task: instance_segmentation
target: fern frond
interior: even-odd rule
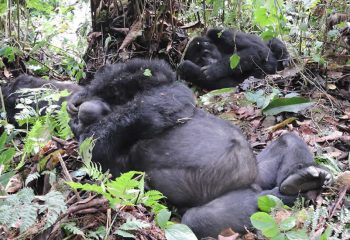
[[[56,121],[58,126],[57,126],[59,138],[60,137],[64,139],[67,139],[73,136],[72,132],[69,126],[70,117],[67,111],[67,102],[64,102],[61,107],[59,111],[57,111],[57,114],[55,118]]]
[[[99,163],[91,162],[91,161],[86,164],[85,163],[83,168],[82,168],[92,179],[100,181],[103,183],[108,179],[109,172],[103,173],[103,171],[101,166]]]
[[[41,175],[37,172],[31,174],[29,174],[26,179],[25,182],[25,186],[29,185],[28,184],[34,180],[38,179],[40,176]]]
[[[69,222],[71,223],[66,223],[62,224],[62,228],[68,232],[72,234],[82,236],[85,240],[85,235],[83,231],[78,227],[77,227],[75,222]]]
[[[39,152],[41,146],[42,146],[48,142],[51,138],[51,132],[49,127],[46,123],[46,122],[43,123],[42,121],[38,120],[33,126],[31,130],[28,133],[24,141],[25,142],[24,149],[25,153],[35,153]]]
[[[34,204],[27,204],[23,206],[21,210],[21,220],[20,231],[23,232],[26,230],[36,222],[38,213],[38,209],[36,205]]]

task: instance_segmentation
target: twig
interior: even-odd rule
[[[339,196],[337,201],[334,205],[331,211],[330,210],[330,214],[329,218],[332,218],[334,215],[337,209],[340,205],[341,202],[344,198],[348,189],[348,186],[344,186],[340,189],[339,194]]]
[[[58,153],[58,158],[60,162],[62,169],[66,177],[69,181],[73,182],[73,180],[70,175],[68,170],[64,162],[60,153]],[[79,194],[77,190],[75,189],[73,189],[73,191],[75,194],[78,200],[81,201],[81,199]]]

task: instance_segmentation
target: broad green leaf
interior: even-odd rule
[[[171,214],[171,212],[166,209],[162,209],[156,216],[156,221],[158,225],[161,229],[165,229],[167,225],[168,220],[169,221]]]
[[[310,239],[307,234],[305,230],[299,230],[297,231],[291,231],[286,233],[287,238],[290,240],[308,240]]]
[[[3,132],[3,133],[0,138],[0,151],[3,149],[7,139],[7,136],[6,132]]]
[[[234,88],[221,88],[223,89],[219,89],[211,91],[205,95],[216,96],[223,94],[230,93],[231,93],[236,89]]]
[[[271,238],[271,240],[287,240],[286,235],[283,233],[281,233],[276,236]]]
[[[231,69],[235,69],[238,65],[240,61],[240,56],[236,54],[233,54],[230,58],[230,67]]]
[[[264,91],[263,90],[259,90],[254,93],[255,92],[249,92],[249,91],[245,93],[245,96],[247,100],[253,103],[256,103],[259,108],[259,105],[264,103],[265,101]]]
[[[28,8],[35,9],[42,12],[49,13],[52,11],[52,6],[49,4],[41,0],[27,0],[26,3]]]
[[[267,30],[263,32],[260,34],[260,36],[264,41],[267,41],[271,39],[276,36],[276,33],[270,30]]]
[[[272,195],[266,195],[258,197],[258,205],[259,209],[263,211],[268,213],[271,212],[272,209],[276,207],[282,207],[283,205],[282,201],[278,198]]]
[[[3,186],[4,190],[5,188],[5,187],[8,183],[11,178],[11,177],[15,175],[15,171],[10,171],[5,173],[4,173],[0,175],[0,185]]]
[[[183,224],[175,224],[168,226],[165,230],[165,235],[167,240],[197,240],[197,238],[194,234],[189,227]]]
[[[118,235],[124,238],[131,238],[136,239],[136,236],[132,234],[122,230],[118,230],[113,233],[114,234]]]
[[[143,72],[144,76],[151,77],[152,75],[152,73],[150,69],[145,69],[144,74]]]
[[[16,153],[16,150],[14,148],[10,148],[6,150],[0,154],[0,164],[6,165],[10,162]]]
[[[4,1],[0,1],[0,16],[5,13],[6,13],[7,9],[7,1],[3,0]]]
[[[258,213],[254,213],[250,218],[252,225],[256,228],[262,231],[263,235],[267,237],[274,237],[281,233],[280,232],[278,226],[275,221],[273,217],[268,214],[264,212],[256,212]]]
[[[126,231],[142,229],[147,228],[151,226],[149,223],[141,221],[142,220],[134,219],[128,219],[126,222],[119,227],[120,230],[124,230]]]
[[[280,223],[279,227],[280,225],[280,230],[283,231],[288,231],[292,229],[296,226],[296,218],[294,217],[289,217],[285,219]]]
[[[264,114],[269,115],[274,115],[278,114],[282,112],[292,112],[296,113],[309,107],[313,105],[314,103],[304,98],[300,97],[294,97],[290,98],[277,98],[272,100],[268,105],[268,106],[263,109]]]

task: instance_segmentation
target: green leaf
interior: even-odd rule
[[[197,240],[197,238],[194,234],[189,227],[183,224],[175,224],[171,225],[165,229],[165,235],[167,240]]]
[[[285,219],[280,223],[280,230],[283,231],[288,231],[292,229],[296,226],[296,218],[294,217],[289,217]]]
[[[5,187],[8,183],[12,176],[14,176],[16,172],[14,171],[9,171],[9,172],[1,174],[0,177],[0,185],[4,187],[2,188],[5,189]]]
[[[141,229],[148,228],[151,226],[149,223],[141,221],[142,220],[134,219],[128,219],[128,220],[118,228],[121,230],[129,231],[132,230],[137,230]]]
[[[230,67],[231,69],[235,69],[238,65],[240,61],[240,56],[236,54],[233,54],[230,58]]]
[[[95,140],[91,137],[88,137],[80,144],[79,149],[79,154],[82,158],[85,165],[89,165],[90,161],[91,163],[92,155],[92,151],[95,144]]]
[[[332,230],[330,226],[327,227],[327,228],[322,235],[321,234],[320,240],[328,240],[332,233]]]
[[[309,107],[313,105],[314,103],[304,98],[300,97],[294,97],[290,98],[277,98],[272,100],[268,105],[268,106],[263,109],[264,114],[269,115],[274,115],[278,114],[282,112],[292,112],[296,113]]]
[[[52,11],[52,6],[45,2],[40,0],[27,0],[26,3],[28,8],[35,9],[42,12],[49,13]]]
[[[308,240],[310,239],[307,234],[305,230],[299,230],[297,231],[291,231],[286,233],[287,238],[290,240]]]
[[[7,139],[7,135],[6,132],[3,132],[3,133],[0,138],[0,151],[2,151],[2,149],[3,149]]]
[[[144,74],[143,72],[144,76],[151,77],[152,75],[152,73],[150,69],[145,69]]]
[[[280,232],[278,226],[275,221],[273,217],[268,214],[264,212],[256,212],[258,213],[254,213],[250,218],[252,225],[256,228],[262,231],[263,235],[267,237],[274,237],[281,233]]]
[[[162,209],[156,216],[156,221],[158,225],[161,229],[165,229],[167,225],[168,220],[169,221],[171,214],[171,212],[166,209]]]
[[[16,150],[14,148],[10,148],[6,150],[0,154],[0,164],[2,164],[6,166],[12,159],[16,153]]]
[[[258,197],[258,205],[259,209],[265,212],[270,213],[273,208],[279,207],[283,206],[283,202],[278,198],[272,195],[266,195]]]
[[[116,234],[122,237],[127,238],[131,238],[136,239],[136,236],[132,234],[122,230],[118,230],[113,233]]]
[[[286,240],[287,239],[284,233],[281,233],[276,236],[271,238],[271,240]]]
[[[7,10],[7,1],[3,0],[4,1],[0,1],[0,16],[6,12]]]
[[[270,30],[267,30],[263,32],[260,34],[260,36],[264,41],[267,41],[271,39],[276,36],[276,33]]]

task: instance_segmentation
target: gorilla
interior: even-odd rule
[[[237,85],[250,76],[260,78],[267,74],[273,74],[289,65],[289,54],[283,42],[277,38],[273,38],[266,43],[262,41],[260,37],[254,35],[232,30],[210,29],[207,33],[205,37],[196,37],[190,43],[184,55],[184,61],[178,66],[178,73],[181,78],[198,86],[205,89],[210,90],[228,87],[232,87]],[[230,66],[230,58],[235,52],[240,58],[239,64],[233,70]]]
[[[20,94],[16,93],[17,90],[25,88],[49,88],[61,90],[67,90],[70,92],[77,92],[83,89],[82,87],[76,84],[72,83],[61,82],[53,80],[46,80],[34,77],[24,74],[16,78],[14,82],[6,84],[2,89],[2,91],[4,98],[5,108],[7,115],[8,121],[13,124],[17,125],[15,118],[15,115],[21,111],[15,108],[18,100],[20,98]],[[38,104],[39,109],[48,104],[44,101],[40,101]],[[63,98],[59,100],[58,104],[60,104],[64,101],[70,97],[66,98]],[[33,107],[37,107],[34,105],[37,103],[33,103]]]
[[[332,179],[328,171],[315,164],[306,144],[298,137],[290,133],[283,135],[255,157],[249,144],[239,129],[230,123],[195,107],[194,97],[190,89],[176,80],[175,75],[164,61],[135,59],[125,63],[106,66],[98,71],[90,85],[78,92],[74,93],[68,101],[68,110],[71,116],[70,125],[79,142],[92,136],[96,139],[92,160],[99,162],[105,170],[109,169],[114,176],[126,171],[135,170],[147,172],[147,185],[163,193],[171,203],[175,205],[183,215],[182,222],[190,227],[199,238],[210,236],[215,237],[224,229],[230,227],[237,232],[244,232],[246,227],[251,227],[249,216],[257,210],[257,198],[262,195],[271,194],[281,198],[285,204],[291,205],[296,199],[298,195],[319,190]]]

